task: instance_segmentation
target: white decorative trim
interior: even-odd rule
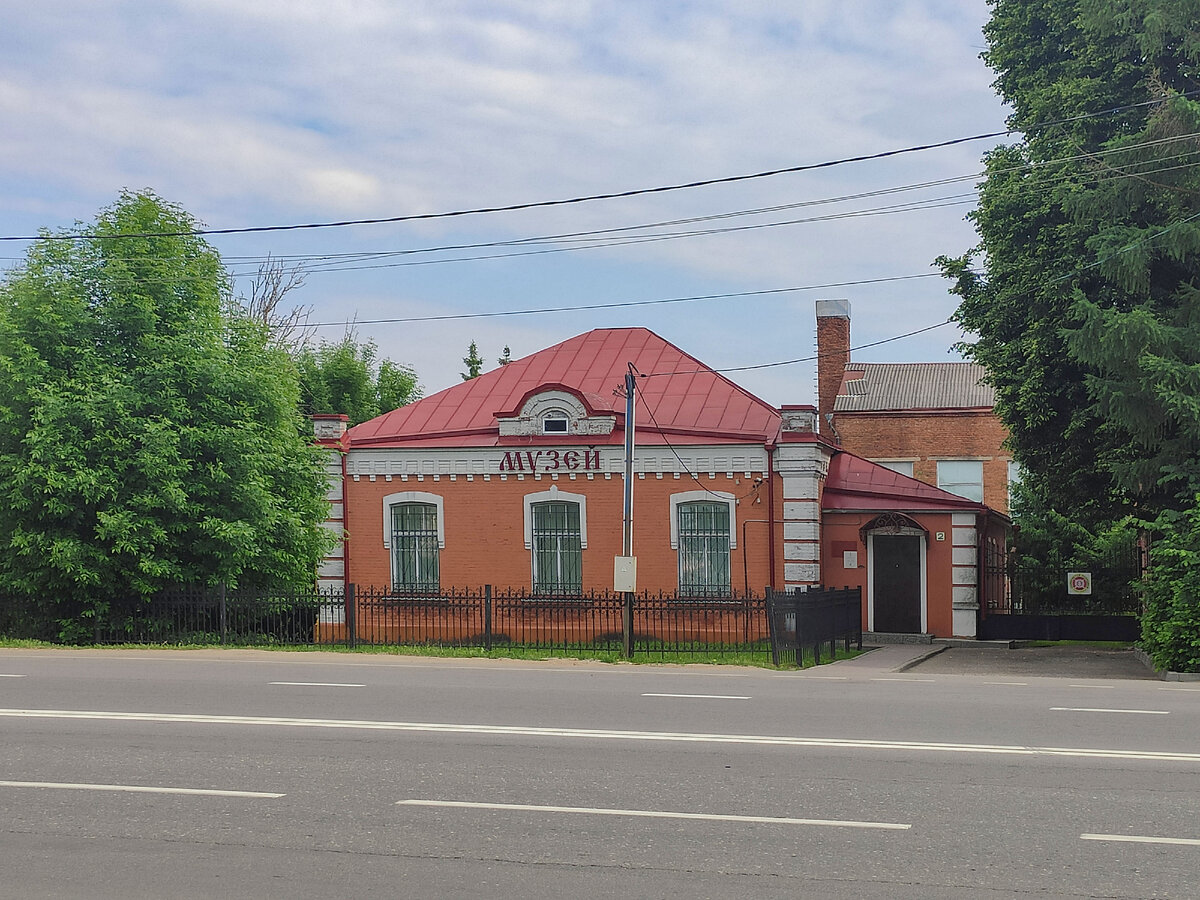
[[[445,549],[443,498],[439,495],[431,493],[418,491],[408,491],[389,494],[383,498],[383,547],[391,549],[390,541],[391,531],[391,507],[398,504],[407,503],[421,503],[434,505],[436,509],[438,544],[439,549]]]
[[[539,392],[527,399],[515,417],[498,417],[499,433],[506,436],[529,435],[553,436],[560,435],[604,435],[613,433],[616,421],[616,413],[604,412],[589,416],[586,407],[579,398],[567,391],[556,389],[548,389]],[[546,432],[544,423],[547,418],[567,419],[566,431]]]
[[[670,498],[670,545],[672,549],[678,549],[678,508],[680,504],[699,501],[722,502],[728,504],[729,510],[730,549],[736,549],[737,545],[736,536],[737,532],[736,523],[736,498],[731,494],[727,492],[703,491],[699,490],[672,494]]]
[[[525,495],[523,512],[524,522],[524,541],[526,549],[532,550],[532,505],[539,502],[556,501],[574,502],[579,505],[581,549],[587,549],[587,524],[586,507],[587,499],[585,495],[560,491],[557,485],[552,485],[550,489],[546,491]]]

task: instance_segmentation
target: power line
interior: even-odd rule
[[[685,374],[725,373],[746,371],[785,366],[814,361],[822,358],[823,354],[810,355],[811,356],[773,362],[732,367],[678,370],[666,372],[638,373],[641,378],[670,376]],[[867,349],[901,340],[937,329],[953,323],[953,319],[946,320],[908,332],[879,340],[851,347],[848,352]],[[840,351],[836,354],[824,354],[825,355],[840,355]]]
[[[386,217],[284,225],[273,225],[215,229],[199,229],[169,232],[148,232],[98,235],[89,233],[47,234],[28,236],[0,236],[1,241],[87,240],[109,240],[134,237],[172,237],[293,231],[380,224],[389,224],[571,205],[588,202],[678,191],[723,184],[742,182],[833,167],[859,162],[871,161],[1013,134],[1017,131],[1012,128],[890,150],[750,173],[642,188],[557,199],[487,207],[480,207],[433,213],[421,213]],[[1045,128],[1110,115],[1163,102],[1160,98],[1041,123],[1033,123],[1026,129]],[[1199,90],[1180,93],[1174,96],[1189,97],[1198,94]]]
[[[149,232],[98,235],[84,232],[53,235],[15,236],[0,236],[1,241],[83,240],[111,240],[125,238],[168,237],[238,234],[322,229],[364,225],[389,224],[571,205],[589,202],[679,191],[722,184],[735,183],[833,167],[858,162],[870,161],[1002,136],[1011,133],[1007,130],[980,134],[874,153],[737,175],[614,192],[577,196],[571,198],[456,210],[444,212],[411,214],[387,217],[284,225],[274,225],[216,229],[201,229],[167,232]]]
[[[724,299],[731,299],[857,286],[938,277],[942,277],[940,272],[892,276],[860,280],[740,292],[734,292],[659,299],[554,307],[540,307],[501,311],[445,314],[374,319],[358,319],[333,322],[298,323],[297,327],[309,328],[408,323],[493,318],[563,312],[589,311],[672,304]]]

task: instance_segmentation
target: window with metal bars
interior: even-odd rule
[[[533,591],[537,595],[577,595],[582,593],[582,540],[579,503],[567,501],[534,502],[531,506],[532,524]]]
[[[728,503],[700,501],[681,503],[677,506],[678,530],[679,595],[689,597],[729,596],[731,589],[730,507]]]
[[[392,506],[392,532],[391,547],[393,558],[393,584],[397,591],[428,593],[437,593],[440,589],[439,552],[437,517],[437,508],[434,504],[418,503],[400,503]]]

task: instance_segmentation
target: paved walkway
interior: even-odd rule
[[[826,665],[825,669],[849,670],[856,673],[902,672],[947,649],[945,645],[931,644],[885,644],[848,660],[842,660]]]

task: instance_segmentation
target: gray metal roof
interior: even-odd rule
[[[995,402],[995,388],[983,382],[985,371],[981,365],[969,362],[943,362],[939,363],[848,363],[840,392],[835,401],[834,412],[885,411],[919,409],[955,409],[993,407]]]

